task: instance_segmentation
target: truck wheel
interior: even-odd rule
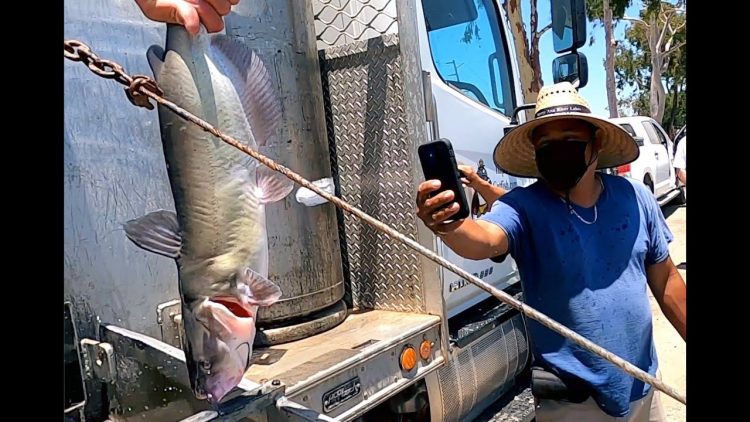
[[[649,188],[653,195],[654,191],[654,186],[652,181],[650,175],[647,174],[644,178],[643,183]]]

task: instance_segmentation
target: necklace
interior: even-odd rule
[[[594,217],[592,221],[587,221],[577,213],[570,202],[566,202],[563,198],[559,198],[562,202],[567,204],[571,215],[575,215],[579,220],[585,224],[589,225],[593,224],[597,221],[598,217],[598,209],[596,203],[594,206]],[[602,188],[602,194],[604,190],[602,179],[598,179],[600,184]]]

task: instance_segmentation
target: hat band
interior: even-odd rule
[[[543,117],[551,114],[566,113],[576,112],[577,113],[585,113],[589,114],[591,113],[590,109],[585,106],[577,104],[569,104],[567,105],[561,105],[545,108],[540,110],[535,113],[535,118]]]

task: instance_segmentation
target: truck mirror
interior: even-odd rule
[[[553,78],[555,83],[566,81],[572,83],[579,89],[585,86],[588,81],[588,71],[587,60],[584,54],[579,52],[574,52],[555,58],[553,62]]]
[[[584,45],[586,40],[586,19],[585,0],[551,0],[551,14],[554,50],[557,54],[576,50]]]

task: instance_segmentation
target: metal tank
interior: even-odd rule
[[[275,87],[282,103],[283,120],[277,132],[277,139],[263,152],[312,181],[331,177],[330,161],[327,140],[318,55],[316,48],[312,9],[310,3],[296,0],[257,0],[240,2],[226,19],[226,34],[239,39],[257,51],[274,76]],[[269,278],[280,286],[283,292],[281,300],[272,306],[259,310],[259,334],[255,341],[262,344],[273,344],[305,337],[335,326],[346,317],[346,306],[342,299],[345,292],[335,207],[328,203],[312,207],[308,207],[298,203],[293,194],[282,201],[266,206],[266,213],[269,244]]]
[[[158,209],[174,209],[161,144],[157,112],[132,106],[118,83],[94,75],[83,65],[65,60],[64,67],[64,193],[64,292],[66,308],[78,339],[97,338],[99,322],[111,323],[174,344],[176,330],[167,328],[164,311],[179,295],[174,261],[140,250],[126,239],[121,223]],[[239,37],[258,52],[271,71],[282,102],[283,118],[275,142],[263,152],[313,181],[331,176],[317,55],[310,6],[294,0],[243,1],[227,19],[227,34]],[[272,344],[304,337],[329,329],[345,319],[344,287],[335,208],[330,203],[309,208],[297,203],[293,194],[266,208],[269,243],[269,278],[279,284],[284,294],[278,303],[260,312],[257,344]],[[64,3],[64,38],[84,41],[101,57],[120,63],[128,73],[151,75],[145,52],[151,44],[163,45],[166,25],[147,20],[133,1],[74,0]],[[89,387],[88,396],[97,394]]]

